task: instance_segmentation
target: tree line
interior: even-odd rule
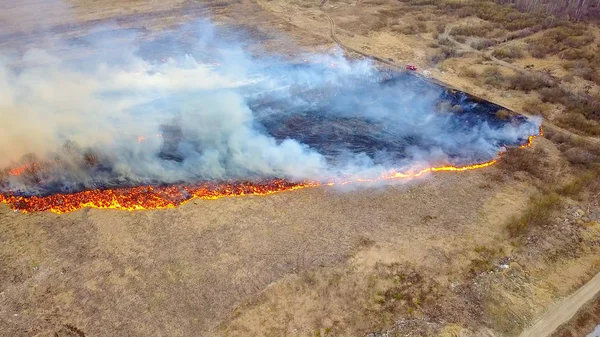
[[[562,17],[567,17],[573,20],[578,21],[583,20],[600,21],[600,0],[494,0],[498,3],[503,4],[511,4],[521,11],[534,12],[538,12],[549,15],[554,15]]]

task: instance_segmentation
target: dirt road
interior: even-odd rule
[[[535,324],[521,333],[520,337],[542,337],[551,336],[558,327],[571,319],[576,314],[579,309],[595,297],[600,291],[600,273],[596,275],[588,282],[568,297],[552,306]]]

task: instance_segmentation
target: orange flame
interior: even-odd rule
[[[156,187],[147,186],[104,190],[92,190],[69,194],[59,194],[43,197],[26,197],[10,195],[0,195],[0,202],[9,204],[15,210],[19,210],[25,213],[41,211],[49,211],[59,214],[70,212],[84,207],[129,210],[163,209],[176,207],[194,198],[207,199],[216,199],[228,196],[259,195],[266,195],[282,191],[299,189],[319,185],[308,183],[292,183],[281,180],[274,180],[265,184],[247,183],[225,184],[204,184],[196,186],[178,186]]]
[[[21,166],[9,169],[8,172],[9,175],[18,176],[22,174],[27,170],[35,169],[39,169],[40,167],[41,166],[37,163],[34,163],[32,167],[30,164],[26,164]]]
[[[138,136],[137,141],[138,139],[138,143],[142,143],[142,142],[147,140],[151,138],[159,138],[164,136],[160,133],[152,136]]]
[[[17,176],[22,174],[27,168],[26,166],[20,166],[22,167],[13,168],[8,171],[8,174],[11,175]]]
[[[448,171],[457,172],[479,169],[491,166],[498,162],[498,158],[486,162],[463,166],[446,166],[425,168],[416,172],[391,172],[374,179],[359,179],[324,183],[307,181],[294,183],[279,179],[272,180],[265,183],[243,183],[217,184],[209,183],[192,186],[178,186],[156,187],[147,186],[101,190],[92,190],[69,194],[59,194],[42,197],[33,196],[27,197],[0,194],[0,202],[10,205],[13,210],[25,213],[41,211],[48,211],[59,214],[70,212],[86,207],[93,208],[115,209],[132,211],[137,210],[174,208],[193,199],[217,199],[225,197],[251,195],[267,195],[285,191],[289,191],[312,187],[343,185],[354,183],[374,182],[384,180],[417,178],[427,173]],[[535,138],[544,134],[541,126],[539,135],[528,137],[528,142],[520,147],[525,148],[530,147]]]

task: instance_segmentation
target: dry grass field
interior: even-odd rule
[[[209,1],[93,0],[30,0],[18,2],[0,0],[0,51],[53,47],[56,41],[89,34],[100,25],[115,30],[135,29],[143,39],[201,18],[210,18],[219,26],[243,29],[258,41],[250,50],[254,53],[279,53],[292,58],[309,51],[329,52],[342,47],[349,57],[374,56],[382,67],[403,67],[408,63],[417,65],[423,75],[518,111],[544,117],[545,138],[536,139],[531,148],[511,150],[493,167],[460,173],[436,173],[423,178],[387,186],[353,188],[346,190],[323,187],[270,195],[192,201],[176,209],[134,212],[88,209],[61,215],[49,213],[19,214],[0,204],[0,336],[517,336],[550,306],[600,272],[600,125],[598,102],[600,78],[597,52],[600,30],[592,24],[555,21],[484,1],[470,7],[459,1],[395,0],[217,0]],[[86,55],[71,55],[67,49],[60,51],[75,59]]]

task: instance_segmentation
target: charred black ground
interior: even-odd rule
[[[348,77],[341,81],[335,76],[337,80],[311,87],[310,83],[284,79],[279,80],[286,87],[284,95],[277,89],[264,91],[251,85],[242,89],[246,102],[254,117],[252,129],[275,138],[278,143],[291,138],[323,156],[331,168],[351,165],[370,167],[374,166],[402,170],[418,160],[428,165],[464,165],[491,160],[501,148],[526,143],[528,135],[535,134],[537,127],[523,116],[507,112],[500,114],[501,106],[475,98],[465,93],[448,89],[409,73],[392,73],[388,71],[366,76]],[[23,195],[45,195],[76,192],[84,190],[149,185],[164,185],[168,183],[151,179],[131,180],[114,172],[114,159],[109,155],[77,148],[76,144],[68,144],[66,151],[82,158],[76,160],[77,170],[87,177],[81,181],[68,181],[64,178],[54,179],[53,173],[61,170],[61,165],[74,165],[72,161],[50,161],[28,156],[19,164],[26,169],[17,176],[11,175],[7,169],[0,184],[0,192]],[[170,167],[184,164],[186,157],[182,150],[182,144],[191,144],[201,149],[203,145],[187,139],[181,125],[176,121],[160,126],[162,146],[156,157]],[[274,178],[288,178],[284,176],[270,176],[251,173],[225,181],[262,181]],[[167,184],[193,184],[213,180],[200,175],[192,181],[186,180],[171,182]],[[177,108],[172,97],[165,102],[153,101],[153,107]],[[293,65],[292,68],[301,73],[304,66],[314,74],[316,65]],[[24,190],[10,189],[9,179],[19,180]],[[504,130],[507,126],[520,130],[518,136]],[[328,72],[336,72],[324,64],[321,70],[326,78]],[[187,97],[180,97],[179,101],[185,101]]]
[[[385,104],[392,112],[396,108],[406,108],[406,100],[399,99],[408,91],[426,95],[436,95],[434,106],[435,111],[425,111],[421,113],[442,116],[445,132],[452,134],[468,134],[486,124],[492,129],[500,129],[504,126],[529,123],[526,117],[508,111],[499,105],[474,97],[466,93],[449,89],[409,73],[388,73],[381,73],[382,80],[377,83],[357,83],[344,87],[333,88],[327,92],[318,92],[306,91],[297,93],[309,102],[303,109],[287,110],[275,103],[254,106],[258,116],[264,115],[257,120],[267,133],[280,140],[291,138],[316,149],[334,163],[342,156],[350,154],[364,153],[378,164],[389,164],[390,160],[400,163],[407,159],[407,148],[429,151],[435,148],[441,148],[443,152],[449,155],[448,164],[463,165],[492,159],[489,153],[467,152],[461,151],[463,144],[446,144],[442,141],[435,141],[419,128],[408,130],[402,126],[402,116],[365,116],[364,112],[371,105],[385,99]],[[503,139],[496,139],[490,134],[486,140],[498,147],[518,146],[526,142],[527,136],[519,137],[513,140]],[[475,137],[487,138],[486,132],[477,132]],[[398,96],[390,95],[390,90]],[[347,102],[342,105],[335,102]],[[265,109],[272,113],[264,113]],[[342,111],[339,106],[345,106]]]

